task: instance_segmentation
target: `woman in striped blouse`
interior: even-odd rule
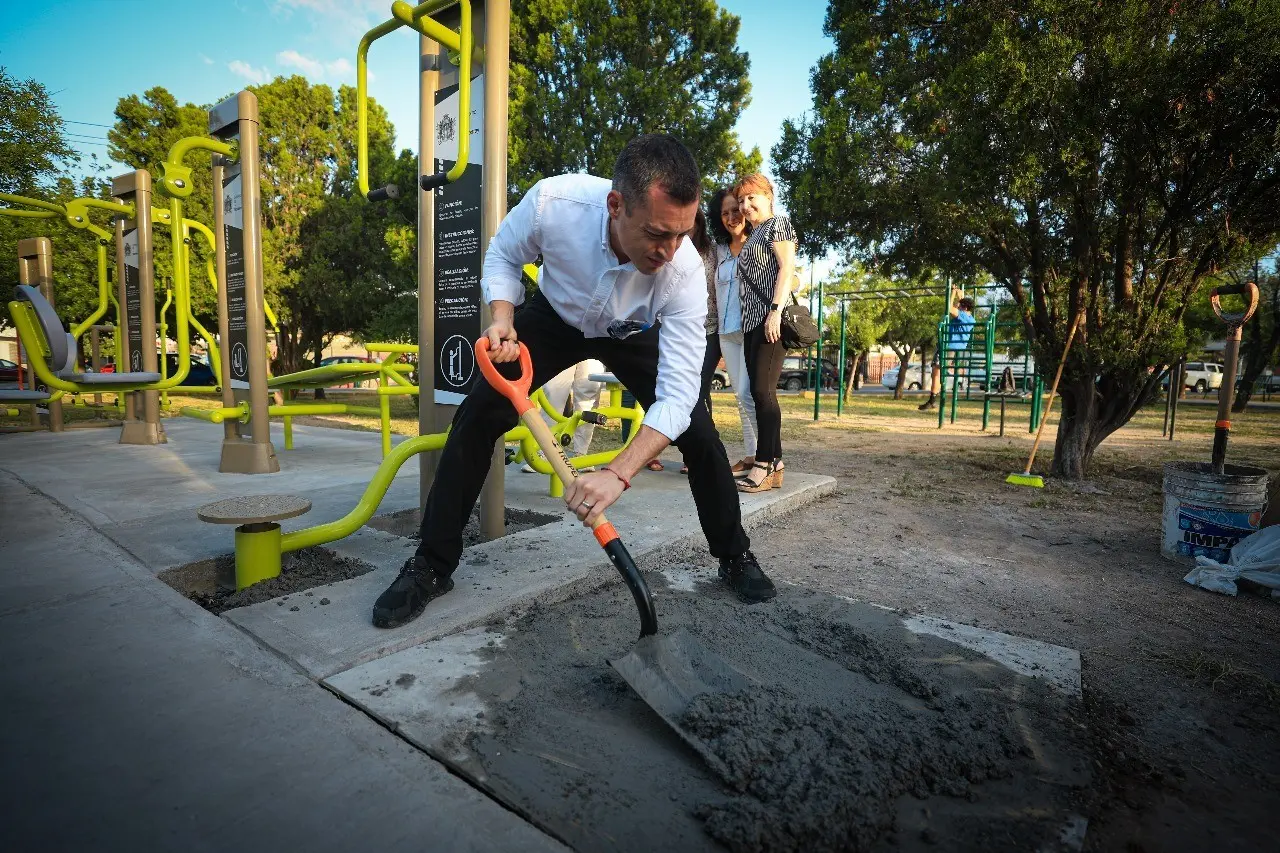
[[[785,353],[781,341],[781,309],[789,295],[794,271],[796,237],[789,218],[773,214],[774,188],[766,177],[757,173],[741,179],[733,189],[743,215],[753,230],[738,256],[744,352],[758,427],[756,459],[747,476],[737,482],[741,491],[756,492],[781,487],[783,478],[782,451],[780,435],[781,417],[776,391]]]

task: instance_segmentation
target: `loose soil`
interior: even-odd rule
[[[504,801],[579,850],[861,851],[934,849],[940,838],[953,850],[1053,849],[1072,816],[1075,801],[1089,777],[1078,700],[945,640],[910,633],[893,612],[796,587],[785,587],[776,601],[746,608],[709,572],[693,592],[667,588],[661,577],[650,574],[664,635],[683,629],[743,676],[746,690],[700,696],[688,708],[679,724],[700,747],[695,755],[602,661],[629,651],[637,631],[634,605],[622,584],[529,614],[501,628],[502,638],[484,650],[491,663],[454,692],[474,692],[486,708],[466,744],[476,764],[467,771]]]
[[[416,540],[420,538],[421,508],[411,508],[393,513],[377,516],[369,520],[366,526],[396,535]],[[506,507],[504,514],[507,535],[552,523],[560,520],[561,516],[516,508]],[[477,510],[472,515],[463,533],[464,547],[468,547],[485,541],[480,530],[479,514]]]
[[[1079,805],[1089,821],[1086,850],[1254,851],[1274,848],[1274,807],[1280,799],[1280,605],[1255,594],[1233,598],[1193,588],[1181,580],[1188,568],[1161,558],[1162,464],[1173,459],[1207,461],[1212,443],[1212,408],[1183,406],[1174,443],[1160,437],[1160,412],[1148,410],[1099,448],[1089,482],[1065,483],[1047,476],[1054,433],[1049,429],[1035,469],[1047,475],[1044,490],[1008,486],[1004,476],[1022,469],[1031,441],[1024,428],[1003,438],[981,433],[972,409],[940,432],[934,417],[913,412],[915,401],[900,403],[897,415],[867,417],[865,402],[857,396],[841,421],[827,415],[815,426],[806,411],[793,406],[784,420],[784,456],[793,470],[821,472],[838,478],[838,491],[832,498],[752,532],[752,549],[775,580],[1075,648],[1081,652],[1084,699],[1094,779]],[[1251,411],[1235,417],[1228,461],[1280,471],[1280,411]],[[717,416],[727,446],[737,441],[736,412]]]
[[[304,602],[308,606],[327,606],[330,600],[309,591],[319,587],[360,576],[374,570],[373,566],[358,560],[340,556],[324,548],[312,547],[282,555],[281,575],[238,591],[226,588],[222,584],[226,578],[234,579],[234,555],[225,555],[167,570],[159,574],[161,580],[210,612],[220,614],[233,609],[281,598],[280,605],[298,610]],[[305,602],[282,597],[302,592]]]

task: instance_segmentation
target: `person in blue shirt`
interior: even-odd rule
[[[949,311],[948,330],[946,337],[945,346],[954,368],[958,371],[959,353],[968,348],[974,326],[976,322],[973,313],[975,305],[971,298],[961,296],[963,290],[953,286]],[[928,400],[917,408],[921,411],[927,411],[936,407],[936,399],[941,390],[940,371],[942,353],[936,350],[932,361],[930,392]]]

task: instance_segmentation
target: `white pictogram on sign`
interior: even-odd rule
[[[475,370],[475,357],[471,342],[464,336],[454,335],[445,342],[440,351],[439,368],[442,376],[449,385],[460,388],[469,383]]]
[[[238,342],[233,345],[231,356],[231,366],[233,375],[241,377],[247,375],[247,351],[244,344]]]

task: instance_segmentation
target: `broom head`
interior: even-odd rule
[[[1042,476],[1023,472],[1010,474],[1006,479],[1006,483],[1016,485],[1037,488],[1044,488],[1044,482]]]

